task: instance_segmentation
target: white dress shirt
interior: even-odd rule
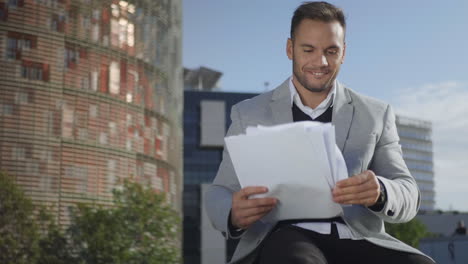
[[[297,91],[292,81],[293,77],[289,78],[289,87],[291,95],[291,108],[294,102],[298,108],[313,119],[315,119],[324,113],[334,103],[336,94],[336,79],[333,86],[324,101],[322,101],[314,110],[310,107],[303,104]],[[318,233],[325,234],[331,234],[331,222],[302,222],[294,224],[295,226],[310,230]],[[364,239],[357,234],[353,234],[346,224],[338,222],[334,222],[336,225],[338,233],[340,239],[355,239],[353,240]]]

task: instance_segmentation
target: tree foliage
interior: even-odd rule
[[[433,236],[429,231],[428,233],[426,226],[418,219],[414,218],[414,219],[406,223],[393,224],[389,223],[385,223],[386,230],[389,234],[411,246],[417,248],[419,244],[420,239],[423,238]]]
[[[113,191],[114,202],[112,207],[97,206],[83,203],[71,208],[71,224],[65,231],[61,231],[54,221],[53,217],[43,208],[36,213],[32,202],[6,174],[0,174],[0,263],[5,264],[15,263],[60,264],[109,263],[168,264],[181,262],[179,241],[180,233],[180,221],[178,215],[165,202],[165,196],[134,182],[125,181],[121,189]]]
[[[164,203],[165,196],[143,187],[136,183],[125,181],[123,190],[114,190],[114,201],[115,207],[109,209],[82,204],[78,205],[72,212],[72,224],[69,229],[72,243],[79,259],[87,263],[125,263],[160,264],[180,263],[180,257],[178,248],[179,220],[178,215]]]
[[[13,263],[17,264],[30,263],[38,258],[39,254],[39,246],[40,234],[38,231],[38,226],[34,217],[34,206],[31,200],[26,197],[24,193],[15,183],[13,179],[3,172],[0,172],[0,263],[8,264]]]

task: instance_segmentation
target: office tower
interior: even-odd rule
[[[103,205],[110,204],[112,196],[111,190],[125,178],[132,178],[160,192],[165,192],[170,203],[176,210],[181,211],[182,173],[182,124],[183,86],[181,60],[181,0],[146,0],[132,1],[100,0],[0,0],[0,151],[0,169],[8,172],[34,201],[54,206],[57,219],[61,224],[67,224],[69,217],[68,207],[78,202],[90,202]]]

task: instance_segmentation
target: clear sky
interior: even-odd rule
[[[468,211],[468,131],[468,1],[464,0],[403,0],[383,1],[361,0],[338,0],[330,2],[344,9],[347,19],[347,54],[338,79],[356,91],[391,103],[399,114],[426,119],[433,122],[433,132],[436,182],[436,208]],[[183,9],[183,65],[188,68],[203,66],[224,72],[220,83],[223,91],[260,93],[266,90],[264,82],[270,83],[268,89],[272,89],[291,75],[291,63],[286,56],[285,47],[290,28],[290,20],[295,8],[303,2],[295,0],[237,0],[233,1],[211,0],[184,0]]]

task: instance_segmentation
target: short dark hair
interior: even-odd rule
[[[293,40],[295,30],[302,20],[306,19],[310,19],[325,22],[329,22],[338,21],[345,31],[346,29],[346,23],[344,14],[342,9],[335,6],[329,3],[321,1],[323,2],[305,2],[296,9],[292,18],[290,36]]]

